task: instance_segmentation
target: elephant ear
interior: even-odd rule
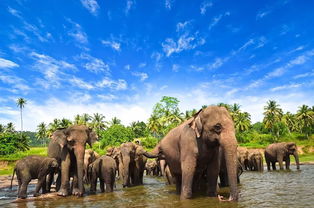
[[[88,137],[87,139],[87,143],[91,146],[89,147],[92,147],[92,144],[96,142],[98,138],[97,134],[94,132],[92,128],[87,128],[86,132]]]
[[[203,128],[200,116],[200,114],[202,111],[202,109],[200,110],[195,114],[194,113],[193,118],[189,124],[189,126],[193,129],[195,133],[197,138],[198,138],[202,135],[201,134]]]

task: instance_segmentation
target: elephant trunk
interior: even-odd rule
[[[160,152],[160,144],[161,143],[157,144],[153,150],[149,153],[148,152],[144,152],[143,155],[148,158],[157,158],[159,156]]]
[[[298,171],[300,169],[299,162],[299,158],[297,150],[296,150],[293,155],[294,155],[296,164]]]
[[[123,172],[122,176],[124,177],[122,177],[123,183],[123,187],[126,187],[130,185],[129,179],[130,177],[129,167],[130,165],[130,157],[128,156],[124,157],[123,157],[122,163],[123,161]]]
[[[78,195],[83,195],[84,191],[83,183],[83,179],[84,163],[85,147],[78,147],[80,148],[75,148],[75,152],[74,152],[76,157],[77,167],[77,173],[78,183],[78,187],[80,191],[80,194]]]
[[[229,201],[237,201],[238,199],[237,178],[237,142],[235,136],[234,131],[230,132],[222,132],[221,135],[221,141],[220,143],[223,149],[224,154],[225,158],[228,176],[228,178],[230,189],[230,194]]]

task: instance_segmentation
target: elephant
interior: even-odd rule
[[[158,168],[157,161],[155,160],[148,160],[145,166],[146,171],[146,175],[155,176],[159,175],[158,174]]]
[[[238,159],[240,163],[244,169],[244,170],[248,170],[249,168],[248,153],[249,155],[248,149],[245,147],[239,147],[237,148],[238,154]]]
[[[171,185],[175,184],[175,180],[171,173],[168,165],[166,163],[165,170],[165,177],[167,181],[168,186],[169,185]]]
[[[263,171],[263,157],[261,153],[257,150],[251,150],[250,152],[249,150],[248,158],[248,162],[249,160],[248,165],[250,170],[253,171]]]
[[[159,173],[158,175],[161,176],[165,176],[165,168],[167,164],[165,159],[163,158],[158,158],[157,161]]]
[[[106,155],[111,157],[115,160],[117,168],[118,166],[119,168],[119,158],[121,153],[120,148],[118,147],[109,147],[107,150],[107,151]],[[118,178],[120,178],[120,174],[119,169],[118,167],[117,171],[118,175]]]
[[[16,163],[11,181],[11,190],[12,188],[12,182],[14,177],[14,173],[16,172],[18,183],[19,188],[18,189],[18,198],[26,199],[27,195],[27,187],[29,183],[32,179],[38,179],[34,195],[35,198],[41,194],[39,192],[41,188],[43,194],[47,192],[46,189],[46,177],[49,173],[53,173],[57,171],[58,171],[59,165],[57,159],[41,156],[27,156]]]
[[[164,156],[171,172],[175,178],[176,182],[176,189],[178,194],[180,194],[180,199],[188,199],[192,197],[193,177],[196,181],[206,172],[207,182],[207,195],[217,197],[221,200],[223,199],[217,195],[217,181],[220,169],[219,166],[219,155],[220,147],[224,152],[228,175],[228,179],[230,186],[230,194],[229,201],[234,201],[238,200],[237,176],[237,141],[235,135],[235,130],[233,121],[227,109],[223,107],[213,106],[209,106],[199,111],[189,119],[170,131],[151,152],[143,155],[153,158],[157,157],[161,152]]]
[[[90,149],[86,149],[88,150],[85,150],[84,161],[84,178],[83,176],[84,183],[89,184],[90,182],[87,176],[87,169],[89,165],[90,164],[100,157],[98,153]]]
[[[282,142],[280,143],[274,143],[267,146],[264,153],[266,162],[267,164],[267,169],[270,170],[270,163],[272,163],[272,169],[276,171],[276,162],[278,162],[280,167],[280,170],[283,170],[283,161],[285,161],[286,170],[290,168],[290,155],[294,155],[298,171],[300,169],[299,162],[299,158],[296,144],[293,142]]]
[[[116,163],[114,159],[108,156],[105,155],[100,157],[90,164],[89,163],[88,170],[88,177],[91,182],[90,191],[90,193],[96,193],[97,181],[98,177],[100,181],[100,186],[101,192],[112,192],[114,187],[116,171],[117,169]]]
[[[143,158],[143,154],[146,153],[142,146],[135,144],[131,142],[127,142],[120,145],[118,153],[119,153],[118,157],[119,163],[119,175],[122,180],[123,187],[130,187],[130,186],[143,184],[143,174],[145,166],[146,160],[146,158]]]
[[[59,196],[65,196],[69,195],[69,188],[70,190],[69,182],[70,176],[73,176],[72,189],[72,194],[78,196],[83,196],[84,192],[83,182],[84,166],[84,159],[86,143],[87,143],[91,146],[97,140],[97,136],[95,132],[90,128],[84,125],[74,125],[64,129],[59,129],[54,132],[51,140],[48,149],[48,155],[53,155],[57,160],[61,160],[61,184],[60,189],[58,193]]]
[[[144,149],[141,145],[137,145],[136,143],[135,157],[135,161],[134,176],[134,185],[142,185],[143,183],[143,178],[145,167],[147,160],[147,158],[142,154],[146,151]]]

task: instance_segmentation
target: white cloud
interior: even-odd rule
[[[172,6],[172,4],[173,4],[175,0],[165,0],[165,8],[169,10],[171,10]]]
[[[126,90],[127,88],[127,83],[126,81],[122,79],[118,79],[117,81],[113,80],[108,77],[105,77],[103,80],[97,83],[97,86],[101,88],[109,88],[113,90]]]
[[[161,59],[163,55],[161,53],[157,52],[153,52],[151,55],[152,60],[153,59],[155,59],[156,62],[159,62]]]
[[[220,58],[216,58],[214,62],[208,65],[209,70],[216,69],[222,66],[227,59],[226,58],[224,59]]]
[[[190,66],[191,68],[196,71],[203,71],[204,69],[205,68],[201,66],[191,65]]]
[[[177,23],[176,28],[176,32],[179,32],[185,29],[191,22],[192,21],[184,21],[186,22],[181,22]]]
[[[83,60],[85,60],[88,61],[83,64],[83,67],[89,71],[93,72],[94,73],[104,72],[109,73],[110,69],[109,65],[107,64],[101,59],[93,57],[91,55],[83,53],[83,54],[80,55],[80,58]]]
[[[190,35],[187,33],[182,34],[178,39],[179,40],[174,40],[171,38],[167,38],[162,44],[163,50],[166,54],[167,57],[171,56],[171,54],[175,53],[179,53],[185,50],[189,50],[193,49],[197,47],[205,44],[205,39],[201,37],[198,37],[198,33],[197,31],[194,35]]]
[[[6,59],[0,58],[0,68],[12,68],[19,67],[19,65],[12,61]]]
[[[139,72],[133,72],[132,75],[137,77],[141,77],[140,78],[141,81],[145,81],[148,77],[147,73]]]
[[[117,51],[118,51],[122,50],[120,48],[121,44],[115,41],[112,41],[102,40],[101,43],[106,46],[108,46]]]
[[[111,100],[117,99],[117,96],[116,96],[112,94],[104,94],[106,95],[102,94],[100,94],[96,96],[102,100],[109,101],[113,101]]]
[[[173,64],[172,67],[172,71],[177,72],[178,72],[180,67],[179,66],[178,64]]]
[[[92,15],[97,16],[99,8],[100,8],[96,0],[81,0],[82,5],[89,11]]]
[[[133,8],[135,4],[135,0],[127,0],[126,4],[125,13],[127,16],[129,13],[129,12],[132,8],[132,6]]]
[[[124,69],[129,70],[130,70],[131,66],[129,64],[127,65],[126,66],[125,64]]]
[[[269,10],[267,11],[259,11],[256,16],[256,19],[261,19],[267,15],[272,11]]]
[[[94,86],[86,82],[79,78],[75,77],[72,77],[74,78],[69,79],[69,83],[82,89],[85,89],[90,90],[94,88]]]
[[[211,2],[206,2],[206,1],[202,3],[200,9],[200,13],[203,15],[205,15],[208,8],[212,7],[213,5],[213,3]]]
[[[145,66],[148,64],[145,63],[140,63],[138,67],[141,68],[147,67]]]
[[[86,44],[88,43],[88,39],[87,35],[83,30],[81,26],[77,23],[73,22],[71,19],[67,19],[67,21],[71,23],[73,26],[73,27],[68,33],[69,37],[70,36],[76,41],[81,44]]]
[[[9,84],[11,88],[15,89],[15,90],[11,91],[16,93],[19,91],[15,91],[18,90],[22,91],[26,91],[30,90],[30,88],[29,86],[25,84],[25,80],[22,79],[16,76],[12,75],[8,75],[2,74],[0,72],[0,81],[1,81],[6,84]]]
[[[273,91],[285,90],[289,89],[298,88],[302,86],[302,84],[291,84],[287,85],[284,85],[275,87],[270,89],[270,91],[275,92]]]
[[[292,78],[296,79],[308,77],[310,77],[314,76],[314,70],[311,71],[313,72],[309,72],[301,74],[296,75]]]
[[[209,26],[209,30],[210,30],[220,22],[222,18],[226,16],[230,16],[230,12],[226,12],[223,14],[221,14],[213,18],[212,21]]]

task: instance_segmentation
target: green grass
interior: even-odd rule
[[[308,153],[310,154],[305,154],[299,155],[299,161],[302,162],[314,162],[314,153]],[[293,156],[290,156],[291,162],[295,162],[295,160]]]
[[[18,152],[13,154],[2,156],[0,156],[0,160],[9,161],[15,161],[27,156],[32,155],[37,155],[46,156],[47,154],[47,147],[31,147],[30,149],[24,152]]]

